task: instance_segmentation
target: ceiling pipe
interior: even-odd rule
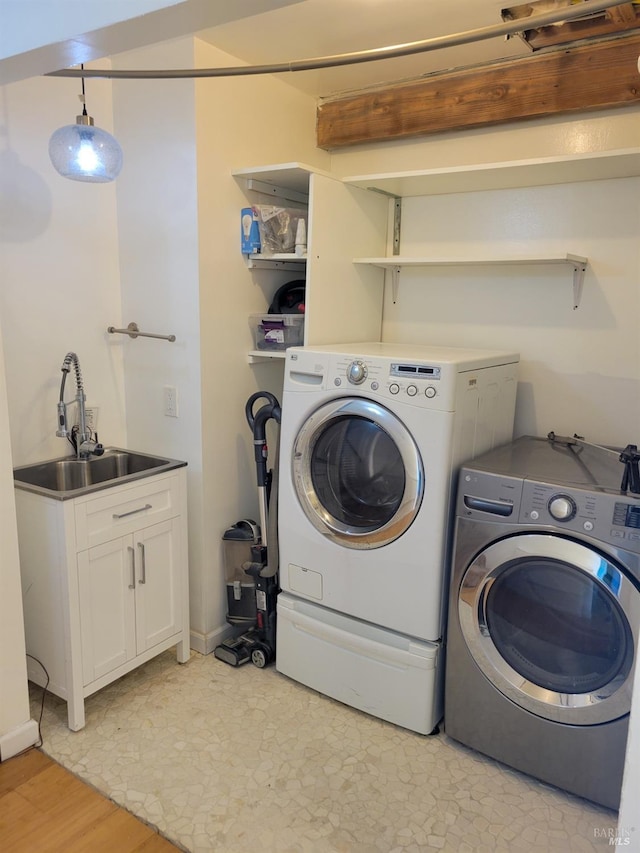
[[[588,0],[584,2],[518,20],[471,30],[460,33],[403,44],[348,53],[262,65],[231,66],[227,67],[195,69],[167,69],[155,70],[63,69],[49,73],[44,76],[63,77],[90,77],[116,79],[168,79],[245,76],[311,70],[351,65],[380,60],[407,56],[521,33],[525,29],[531,29],[571,21],[590,16],[616,6],[629,4],[629,0]]]

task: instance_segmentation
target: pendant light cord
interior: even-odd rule
[[[82,115],[85,116],[89,116],[86,108],[85,82],[84,73],[81,79],[82,97],[82,102],[83,106]],[[81,64],[81,71],[84,72],[84,64]]]
[[[510,22],[404,44],[342,54],[263,65],[251,65],[196,69],[125,70],[101,69],[82,70],[69,68],[50,72],[44,76],[63,77],[77,77],[81,76],[112,79],[168,79],[243,76],[292,72],[350,65],[385,59],[402,57],[499,37],[509,37],[527,30],[584,18],[617,6],[628,5],[629,0],[586,0],[584,2]]]

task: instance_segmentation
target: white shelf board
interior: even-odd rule
[[[278,254],[268,255],[255,254],[245,255],[247,266],[250,269],[258,269],[262,268],[277,269],[285,269],[289,271],[305,271],[307,256],[305,255],[300,256],[293,253],[276,253]]]
[[[422,257],[392,256],[363,258],[355,258],[353,263],[374,265],[386,268],[402,267],[403,266],[412,267],[466,265],[472,266],[483,265],[524,265],[553,264],[586,265],[589,260],[585,257],[573,254],[567,253],[562,255],[552,256],[484,258]]]
[[[404,267],[415,268],[437,266],[475,266],[550,265],[567,265],[573,269],[573,306],[575,310],[579,306],[581,298],[585,271],[589,260],[583,256],[567,253],[562,255],[538,257],[467,258],[441,258],[396,256],[386,257],[354,258],[354,263],[377,266],[392,272],[393,302],[397,301],[400,270]]]
[[[629,177],[640,175],[640,147],[600,152],[592,152],[541,158],[439,168],[435,169],[350,176],[344,177],[343,181],[348,184],[385,193],[397,197],[405,197],[536,186]]]
[[[252,350],[247,355],[247,360],[249,364],[264,362],[275,360],[284,360],[286,356],[286,351],[274,351],[270,352],[262,350]]]
[[[313,173],[322,174],[328,177],[335,177],[326,172],[303,163],[292,162],[290,163],[251,167],[232,170],[232,175],[237,178],[258,181],[280,187],[284,187],[298,193],[309,194],[309,175]]]

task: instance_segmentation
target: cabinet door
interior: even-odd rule
[[[87,685],[129,661],[136,655],[134,574],[135,570],[135,555],[132,536],[126,536],[78,553],[78,578],[83,671],[83,684]]]
[[[136,620],[137,654],[143,653],[181,630],[181,573],[187,570],[187,566],[179,566],[180,552],[180,524],[175,519],[151,526],[134,534],[137,570],[136,585]]]

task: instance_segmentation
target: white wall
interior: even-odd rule
[[[282,386],[282,364],[248,366],[245,353],[253,347],[248,320],[249,313],[265,311],[277,284],[300,276],[296,274],[273,274],[263,271],[249,272],[240,251],[240,209],[248,203],[240,184],[231,174],[234,169],[295,161],[327,169],[330,157],[315,147],[315,102],[282,81],[267,77],[249,77],[199,81],[196,87],[198,170],[198,212],[200,243],[200,292],[203,462],[203,504],[207,511],[203,532],[204,567],[200,597],[204,621],[209,627],[206,646],[213,647],[225,620],[226,602],[220,595],[224,580],[221,539],[224,529],[245,516],[258,519],[256,472],[250,431],[243,410],[248,397],[256,390],[270,390],[280,397]],[[196,62],[200,66],[235,64],[232,58],[204,43],[196,40]]]
[[[618,834],[623,839],[621,846],[630,853],[638,853],[640,849],[640,831],[638,827],[638,809],[640,801],[640,674],[640,668],[636,668],[632,705],[633,710],[630,725],[627,747],[627,753],[620,808],[618,818]]]
[[[2,546],[0,557],[0,679],[0,761],[9,758],[36,742],[38,735],[37,725],[30,718],[29,700],[27,682],[22,603],[20,587],[19,562],[14,494],[11,465],[11,453],[6,393],[4,382],[4,359],[2,347],[2,336],[0,331],[0,539]]]
[[[625,444],[636,441],[640,423],[640,347],[637,321],[640,296],[637,285],[639,269],[640,181],[636,178],[510,190],[460,193],[403,200],[401,255],[460,258],[576,254],[589,257],[581,306],[572,310],[572,271],[558,267],[439,267],[402,271],[397,305],[392,303],[390,287],[385,296],[383,338],[387,340],[517,349],[522,357],[515,433],[577,432],[596,442]],[[393,143],[355,147],[332,153],[332,170],[341,176],[409,171],[617,150],[640,146],[639,107],[561,117]]]
[[[7,367],[7,392],[14,466],[70,453],[71,446],[56,436],[56,404],[59,392],[62,362],[67,351],[75,351],[80,360],[88,402],[100,405],[98,432],[104,444],[120,445],[126,443],[122,351],[105,331],[110,324],[119,325],[121,319],[115,186],[68,181],[57,174],[48,159],[48,139],[57,127],[74,123],[81,109],[78,97],[81,88],[76,81],[36,78],[2,88],[2,114],[8,146],[0,156],[0,195],[3,204],[0,225],[0,259],[3,271],[0,292],[0,315]],[[111,85],[106,81],[87,82],[87,106],[97,125],[112,131]],[[74,398],[73,382],[67,382],[66,399]]]
[[[393,305],[389,291],[385,303],[383,333],[384,340],[514,350],[521,354],[515,434],[579,434],[596,443],[623,445],[637,442],[640,433],[639,264],[637,238],[640,221],[640,178],[512,190],[455,194],[405,199],[402,211],[401,255],[460,258],[560,256],[569,252],[589,258],[580,308],[573,310],[573,273],[571,267],[531,266],[434,267],[402,270],[397,303]]]
[[[522,356],[515,433],[578,432],[594,442],[634,443],[640,426],[640,349],[637,320],[640,297],[638,285],[639,178],[510,190],[464,193],[407,199],[403,201],[401,254],[469,258],[572,253],[589,257],[581,306],[572,310],[572,270],[552,267],[520,267],[434,268],[402,271],[397,305],[387,287],[382,337],[387,340],[516,349]],[[332,171],[343,176],[421,170],[617,150],[640,146],[640,107],[558,117],[377,145],[359,146],[332,152]]]
[[[116,133],[124,149],[124,167],[116,184],[96,185],[62,180],[49,165],[47,138],[56,127],[76,120],[79,87],[75,81],[35,78],[3,88],[9,147],[0,177],[4,201],[0,250],[4,274],[0,310],[8,366],[7,381],[13,454],[16,465],[69,453],[72,449],[54,434],[63,356],[71,349],[79,355],[89,403],[99,406],[99,436],[105,444],[132,447],[189,461],[191,604],[195,647],[209,652],[225,628],[220,541],[223,530],[240,517],[257,514],[255,473],[244,409],[247,396],[259,388],[278,389],[282,368],[249,367],[244,354],[251,347],[247,314],[264,309],[276,283],[271,275],[256,281],[245,267],[238,245],[239,209],[246,203],[231,169],[280,160],[313,160],[326,167],[329,157],[314,146],[314,101],[286,84],[269,78],[199,82],[189,81],[124,81],[113,84],[114,123],[112,127],[112,83],[87,80],[87,107],[99,126]],[[199,64],[238,63],[205,44],[186,39],[116,57],[120,67],[159,65],[190,66],[197,48]],[[123,327],[134,320],[142,330],[177,335],[176,343],[106,334],[107,325]],[[163,385],[177,387],[180,417],[173,420],[162,415]],[[244,101],[253,105],[251,111],[237,109]],[[261,126],[271,129],[266,137],[255,131]],[[67,383],[67,400],[73,396],[72,383]]]
[[[226,80],[126,81],[114,83],[115,130],[125,152],[125,163],[117,184],[120,266],[124,325],[134,320],[142,330],[177,335],[176,343],[122,337],[118,345],[124,355],[128,445],[188,461],[191,630],[194,648],[209,653],[227,630],[220,537],[228,526],[246,515],[257,517],[257,493],[249,429],[244,416],[245,399],[258,388],[279,389],[282,366],[250,368],[245,356],[251,344],[247,314],[267,309],[267,296],[260,283],[274,288],[273,276],[255,280],[247,270],[239,250],[239,210],[246,202],[231,169],[284,160],[316,160],[326,165],[330,157],[314,148],[314,101],[287,84],[268,77]],[[237,64],[237,60],[198,40],[184,39],[114,57],[114,67],[183,67]],[[180,418],[166,418],[163,413],[163,388],[166,384],[177,387]]]
[[[79,107],[77,82],[35,79],[4,87],[0,92],[0,123],[4,129],[0,157],[0,267],[2,271],[0,294],[0,328],[4,346],[4,362],[0,366],[0,463],[2,467],[0,588],[0,758],[4,760],[37,740],[37,724],[30,722],[11,466],[71,453],[71,447],[56,436],[56,408],[61,376],[60,367],[67,351],[75,350],[79,357],[90,402],[100,404],[99,435],[111,444],[126,444],[126,434],[121,354],[107,341],[106,327],[121,322],[114,187],[69,182],[56,174],[48,159],[48,138],[58,126],[75,122]],[[88,103],[98,125],[111,129],[111,86],[105,83],[87,85]],[[67,384],[66,400],[73,397],[73,382]]]
[[[453,166],[494,163],[623,149],[640,146],[640,106],[631,106],[616,110],[601,111],[497,125],[473,130],[434,134],[422,138],[337,149],[332,153],[332,171],[340,176],[437,169]]]
[[[135,321],[142,331],[176,336],[176,342],[120,336],[117,345],[123,353],[129,447],[188,461],[189,536],[191,589],[199,589],[202,564],[200,544],[203,512],[201,492],[202,465],[200,337],[197,202],[198,185],[195,133],[194,82],[188,81],[123,81],[114,83],[115,130],[126,156],[117,184],[120,272],[124,325]],[[114,67],[189,67],[193,65],[193,39],[185,38],[157,47],[120,55],[114,59]],[[179,418],[164,416],[163,386],[174,386],[177,392]],[[205,631],[195,604],[192,616],[192,631],[199,636]]]

